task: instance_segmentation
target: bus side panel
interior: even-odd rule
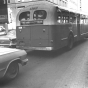
[[[85,29],[84,33],[84,37],[88,37],[88,24],[84,24],[84,31]]]
[[[60,35],[57,33],[59,33],[56,27],[58,26],[55,25],[50,25],[49,28],[49,46],[53,47],[54,50],[58,49],[57,48],[57,44],[58,46],[57,41],[57,35]]]
[[[81,38],[88,37],[88,25],[84,24],[81,24],[80,32],[81,31],[80,33],[81,35]]]
[[[60,24],[58,25],[54,25],[50,26],[49,33],[49,39],[51,42],[49,42],[49,46],[51,46],[55,48],[53,49],[58,49],[63,47],[67,45],[67,40],[69,33],[69,24]],[[53,41],[54,42],[52,42],[52,41]]]
[[[68,41],[67,43],[69,33],[70,32],[69,25],[69,24],[59,24],[61,25],[57,25],[57,27],[59,34],[58,32],[59,36],[58,34],[59,39],[58,42],[60,48],[61,48],[67,45]]]
[[[80,38],[83,38],[85,29],[84,28],[84,24],[80,24]]]
[[[77,31],[78,33],[77,24],[75,23],[72,24],[72,29],[71,29],[73,33],[74,38],[74,42],[78,41],[77,40]]]

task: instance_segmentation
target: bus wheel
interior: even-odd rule
[[[6,73],[4,77],[6,80],[10,80],[13,79],[18,75],[19,71],[19,67],[18,63],[14,62],[12,62],[9,66]]]
[[[74,43],[74,39],[72,34],[71,33],[68,37],[68,48],[70,51],[73,47]]]

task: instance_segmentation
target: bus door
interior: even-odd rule
[[[80,14],[78,14],[77,17],[77,40],[81,39],[80,38]]]

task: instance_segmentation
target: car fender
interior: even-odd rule
[[[21,59],[20,61],[20,58],[16,58],[12,60],[7,64],[7,65],[5,70],[3,76],[5,75],[11,63],[15,62],[20,63]]]

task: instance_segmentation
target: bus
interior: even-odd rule
[[[18,48],[28,50],[49,50],[47,51],[55,50],[59,49],[65,46],[66,46],[70,49],[72,49],[75,42],[85,38],[86,37],[88,37],[88,15],[82,12],[66,8],[67,7],[63,7],[49,1],[32,1],[29,6],[26,7],[19,11],[16,18],[16,48]]]

